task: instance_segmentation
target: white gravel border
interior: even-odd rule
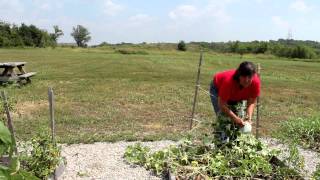
[[[142,167],[138,166],[134,166],[127,163],[123,157],[125,150],[128,145],[132,145],[137,142],[124,142],[122,141],[114,143],[105,143],[83,144],[76,144],[67,146],[63,144],[62,151],[62,156],[66,158],[67,162],[66,168],[63,174],[59,179],[69,180],[80,179],[92,180],[93,179],[107,179],[114,180],[118,179],[133,180],[158,180],[162,178],[156,177],[149,171]],[[162,149],[167,147],[170,145],[176,144],[176,142],[170,141],[156,141],[154,142],[142,142],[142,145],[150,147],[152,151]]]
[[[309,179],[312,175],[313,173],[316,169],[317,164],[319,164],[320,162],[320,158],[319,153],[316,152],[308,149],[304,149],[298,146],[299,153],[304,159],[304,170],[305,168],[307,177],[305,178]],[[272,138],[260,138],[261,141],[269,146],[269,148],[274,149],[281,149],[282,151],[282,155],[281,153],[279,159],[284,159],[288,157],[289,157],[289,148],[287,145],[283,144],[276,139]]]
[[[63,174],[59,179],[68,180],[73,180],[78,179],[83,180],[104,179],[108,180],[109,179],[142,180],[157,180],[161,179],[150,172],[139,166],[134,166],[127,163],[123,157],[125,150],[128,145],[132,145],[138,142],[127,142],[122,141],[114,143],[104,143],[84,144],[62,145],[62,156],[66,158],[67,163],[66,168]],[[316,152],[299,148],[300,154],[304,157],[305,163],[305,167],[309,176],[316,169],[316,165],[320,162],[319,156]],[[142,142],[143,145],[150,147],[152,151],[158,150],[168,147],[166,146],[177,144],[177,142],[165,140],[167,141]],[[287,152],[287,147],[276,140],[271,138],[261,138],[260,140],[265,143],[271,148],[278,148]]]

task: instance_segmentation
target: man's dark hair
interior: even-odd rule
[[[241,63],[237,69],[234,75],[233,74],[233,79],[237,81],[239,81],[240,76],[247,76],[251,77],[256,73],[256,69],[255,65],[251,62],[247,61],[245,61]]]

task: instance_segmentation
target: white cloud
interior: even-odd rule
[[[219,22],[223,23],[227,23],[227,22],[231,21],[231,16],[227,13],[226,8],[227,5],[232,2],[231,0],[223,1],[211,0],[205,10],[205,15],[207,15],[213,17]]]
[[[297,0],[293,2],[292,2],[289,7],[294,10],[295,10],[299,12],[305,13],[310,11],[311,9],[312,11],[312,7],[306,4],[304,0]]]
[[[115,3],[113,0],[105,0],[104,3],[104,10],[105,14],[112,16],[116,15],[123,10],[124,10],[124,6],[120,4]]]
[[[59,1],[45,0],[32,0],[32,5],[39,10],[44,11],[54,11],[52,10],[56,11],[57,9],[61,9],[63,6],[63,2]]]
[[[194,6],[190,5],[181,5],[177,7],[169,13],[169,17],[172,19],[187,18],[192,18],[199,17],[201,14],[198,9]]]
[[[201,7],[197,7],[193,5],[181,5],[177,7],[169,13],[169,17],[174,20],[184,20],[182,19],[191,20],[195,20],[193,19],[202,20],[208,20],[209,17],[209,21],[214,20],[221,23],[226,23],[230,21],[231,20],[231,16],[227,13],[226,8],[229,3],[233,2],[233,0],[220,1],[216,0],[209,0],[207,4],[205,6]]]
[[[7,12],[12,12],[13,14],[16,13],[20,13],[24,12],[24,8],[22,2],[21,2],[18,0],[0,0],[0,13]]]
[[[289,29],[290,27],[289,22],[284,20],[279,16],[273,16],[272,18],[272,22],[277,26],[281,28]]]
[[[150,16],[146,14],[139,14],[129,17],[129,21],[136,23],[148,23],[154,20],[153,19],[151,16]]]
[[[0,21],[6,21],[10,23],[19,23],[23,21],[24,17],[25,8],[23,4],[20,0],[0,0]]]

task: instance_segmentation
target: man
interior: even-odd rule
[[[260,93],[260,80],[256,73],[256,69],[253,63],[245,61],[246,62],[242,62],[236,70],[229,70],[215,74],[212,81],[210,86],[211,100],[214,110],[217,116],[216,132],[219,138],[223,142],[227,142],[231,139],[234,140],[239,133],[239,129],[244,126],[246,120],[252,125],[252,117],[255,106],[256,100]],[[244,109],[246,109],[246,113],[244,115]],[[246,101],[246,108],[244,106]]]

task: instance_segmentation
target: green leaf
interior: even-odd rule
[[[4,125],[2,121],[0,121],[0,140],[6,145],[11,145],[12,143],[11,134],[8,128]]]

